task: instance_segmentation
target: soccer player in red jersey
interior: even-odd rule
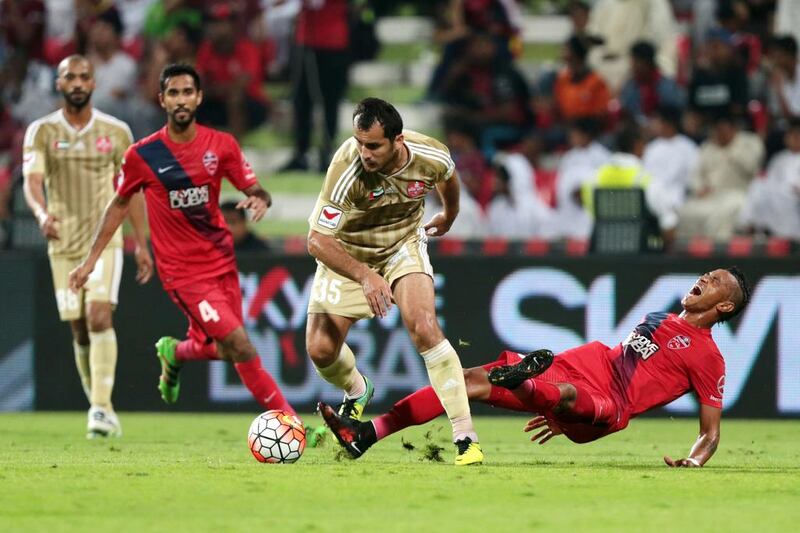
[[[232,361],[242,381],[265,409],[280,409],[295,413],[270,375],[263,369],[260,359],[243,326],[241,294],[231,235],[225,224],[219,205],[220,180],[225,177],[247,196],[236,207],[251,210],[254,220],[262,219],[271,203],[271,197],[259,184],[236,141],[231,135],[195,124],[195,112],[202,100],[199,75],[191,66],[179,64],[165,66],[161,74],[160,102],[169,117],[164,128],[130,146],[125,154],[116,194],[105,210],[90,251],[84,261],[70,273],[69,286],[75,290],[85,284],[107,242],[127,214],[131,196],[140,189],[144,191],[156,264],[164,289],[189,320],[187,339],[180,341],[171,337],[162,337],[156,345],[162,369],[158,387],[165,402],[172,405],[179,394],[179,371],[185,361],[224,359]]]
[[[693,390],[700,405],[700,435],[686,458],[674,460],[665,456],[664,460],[670,467],[700,467],[709,460],[718,447],[725,373],[725,363],[712,337],[710,327],[738,315],[749,302],[750,290],[742,273],[735,268],[715,270],[702,275],[680,302],[684,311],[679,315],[659,312],[648,314],[620,344],[612,348],[594,341],[555,356],[548,350],[539,350],[525,355],[510,351],[503,351],[497,361],[464,371],[469,398],[516,411],[538,413],[525,426],[524,431],[541,430],[530,439],[542,443],[562,433],[575,443],[589,442],[626,428],[630,419],[644,412],[664,405]],[[428,386],[401,400],[387,413],[367,423],[341,417],[328,405],[320,403],[321,413],[343,447],[354,457],[359,457],[377,441],[403,428],[428,422],[444,412],[433,390]]]

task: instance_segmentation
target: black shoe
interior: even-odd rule
[[[310,168],[307,160],[305,156],[300,156],[294,155],[291,160],[279,169],[279,172],[289,172],[306,171]]]
[[[318,402],[318,410],[328,426],[343,448],[348,452],[350,456],[356,459],[363,455],[377,440],[373,425],[368,422],[364,423],[350,418],[340,416],[332,407],[322,402]]]
[[[545,349],[542,349],[527,353],[519,363],[512,365],[499,366],[491,369],[488,374],[488,380],[493,385],[502,387],[508,389],[514,389],[518,387],[525,381],[542,373],[548,369],[553,362],[554,356],[552,351]]]

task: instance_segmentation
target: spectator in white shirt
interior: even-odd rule
[[[781,142],[789,120],[800,115],[800,64],[798,60],[798,43],[792,35],[782,35],[774,38],[770,44],[769,51],[769,82],[767,90],[767,102],[770,118],[770,136],[768,140],[768,145],[771,153],[782,149]]]
[[[759,171],[764,155],[764,145],[756,134],[740,130],[735,119],[730,115],[723,114],[716,117],[710,139],[701,145],[697,168],[690,176],[688,197],[680,214],[678,236],[684,238],[704,236],[720,241],[726,241],[733,235],[740,211],[745,203],[748,187]]]
[[[790,239],[800,241],[800,119],[795,118],[790,121],[784,140],[787,149],[774,156],[768,167],[766,178],[753,180],[749,188],[747,202],[740,213],[739,222],[740,226],[749,232],[763,232]]]
[[[648,174],[653,178],[649,187],[661,198],[664,206],[673,216],[668,220],[662,220],[662,228],[665,224],[669,230],[678,224],[677,214],[685,202],[690,176],[696,167],[699,150],[693,140],[679,132],[682,114],[679,108],[665,106],[657,109],[656,114],[651,124],[655,138],[646,145],[642,162]]]
[[[553,223],[554,227],[553,232],[555,237],[588,239],[592,228],[592,217],[583,209],[580,199],[580,194],[583,184],[593,179],[599,168],[609,160],[612,152],[595,140],[598,125],[593,119],[577,119],[571,125],[569,131],[569,141],[571,148],[562,157],[558,165],[556,187],[556,211]]]

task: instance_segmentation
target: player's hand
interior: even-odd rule
[[[258,196],[249,196],[245,199],[239,202],[236,207],[239,209],[246,209],[250,211],[252,221],[256,222],[262,219],[271,205],[271,197],[268,192],[265,199]]]
[[[385,317],[391,308],[393,299],[390,286],[385,279],[374,271],[370,271],[366,278],[362,281],[362,289],[372,312],[377,316],[381,318]]]
[[[554,422],[549,421],[543,416],[539,415],[529,420],[523,429],[524,432],[530,432],[540,428],[541,430],[529,439],[534,442],[538,440],[540,445],[544,444],[552,438],[563,433],[560,427]]]
[[[72,291],[77,293],[86,283],[95,266],[93,265],[89,265],[84,261],[69,273],[68,282],[68,286]]]
[[[447,218],[444,213],[440,212],[433,216],[433,218],[426,224],[424,226],[427,236],[433,236],[440,237],[448,232],[454,221]]]
[[[137,246],[134,254],[137,265],[136,281],[140,284],[145,284],[151,279],[154,271],[154,263],[147,247]]]
[[[668,456],[664,456],[663,458],[666,464],[671,467],[676,468],[684,467],[691,468],[698,468],[703,466],[688,459],[676,459],[674,460]]]
[[[54,215],[42,212],[39,216],[38,220],[41,233],[48,240],[60,240],[56,224],[61,220]]]

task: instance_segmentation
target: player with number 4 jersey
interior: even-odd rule
[[[176,402],[180,391],[179,372],[185,361],[226,359],[232,361],[239,375],[256,400],[267,410],[278,409],[294,413],[272,377],[263,369],[260,359],[243,326],[241,295],[232,239],[219,206],[220,180],[224,177],[247,196],[236,207],[251,210],[254,221],[262,218],[271,204],[270,196],[259,184],[232,135],[196,125],[195,113],[202,100],[199,76],[191,66],[178,64],[165,67],[161,74],[160,103],[167,113],[168,121],[164,128],[132,145],[126,152],[120,175],[117,193],[107,208],[88,258],[70,273],[70,286],[76,289],[85,284],[105,244],[111,237],[126,213],[131,195],[140,190],[144,191],[156,264],[164,289],[189,320],[187,338],[181,341],[171,337],[162,337],[155,346],[163,369],[157,386],[164,401],[169,404]]]

